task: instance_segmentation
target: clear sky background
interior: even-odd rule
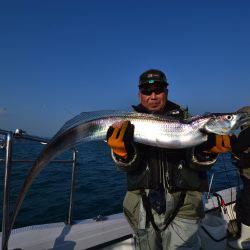
[[[0,129],[10,129],[21,128],[29,133],[42,136],[51,136],[69,119],[81,112],[104,109],[128,109],[130,105],[137,103],[137,84],[140,73],[151,68],[161,69],[165,72],[170,83],[169,99],[188,107],[193,114],[200,114],[204,112],[230,112],[250,104],[250,1],[211,0],[207,1],[197,0],[167,1],[104,0],[75,1],[51,0],[13,1],[0,1]]]

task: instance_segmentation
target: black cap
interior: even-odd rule
[[[141,74],[139,80],[139,87],[151,85],[155,84],[159,84],[159,83],[165,86],[166,88],[169,85],[167,81],[166,75],[161,71],[160,70],[152,69],[150,70],[148,70]]]

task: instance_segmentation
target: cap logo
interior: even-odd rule
[[[154,83],[156,81],[153,80],[149,80],[149,83]]]
[[[147,77],[149,78],[156,77],[160,77],[158,75],[152,74],[148,74]]]

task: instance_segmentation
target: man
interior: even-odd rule
[[[204,189],[204,184],[206,181],[206,170],[210,169],[215,162],[219,152],[224,152],[230,150],[230,143],[231,141],[229,137],[220,137],[221,140],[216,140],[216,136],[211,136],[209,141],[198,147],[190,149],[179,149],[177,150],[160,148],[133,142],[133,135],[134,127],[128,120],[126,122],[115,124],[108,129],[107,136],[108,145],[112,148],[112,155],[113,159],[119,168],[127,172],[127,185],[128,191],[124,200],[124,213],[136,236],[136,249],[199,249],[200,245],[197,237],[198,223],[202,213],[201,191]],[[168,100],[168,82],[164,73],[158,70],[148,70],[141,75],[139,81],[139,96],[140,104],[133,107],[135,111],[143,113],[149,113],[163,115],[167,115],[181,120],[188,116],[187,111],[180,106]]]
[[[233,146],[233,162],[239,170],[239,171],[243,185],[242,189],[237,194],[238,197],[236,203],[236,216],[239,229],[238,239],[228,241],[229,246],[238,249],[250,249],[250,126],[243,126],[235,144]],[[246,107],[239,110],[245,112],[250,113],[250,107]]]

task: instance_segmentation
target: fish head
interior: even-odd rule
[[[207,132],[222,135],[230,134],[232,131],[240,127],[244,123],[246,122],[249,117],[247,119],[246,113],[244,112],[238,112],[234,113],[214,114],[210,114],[211,118],[208,121],[204,126],[204,130]]]

